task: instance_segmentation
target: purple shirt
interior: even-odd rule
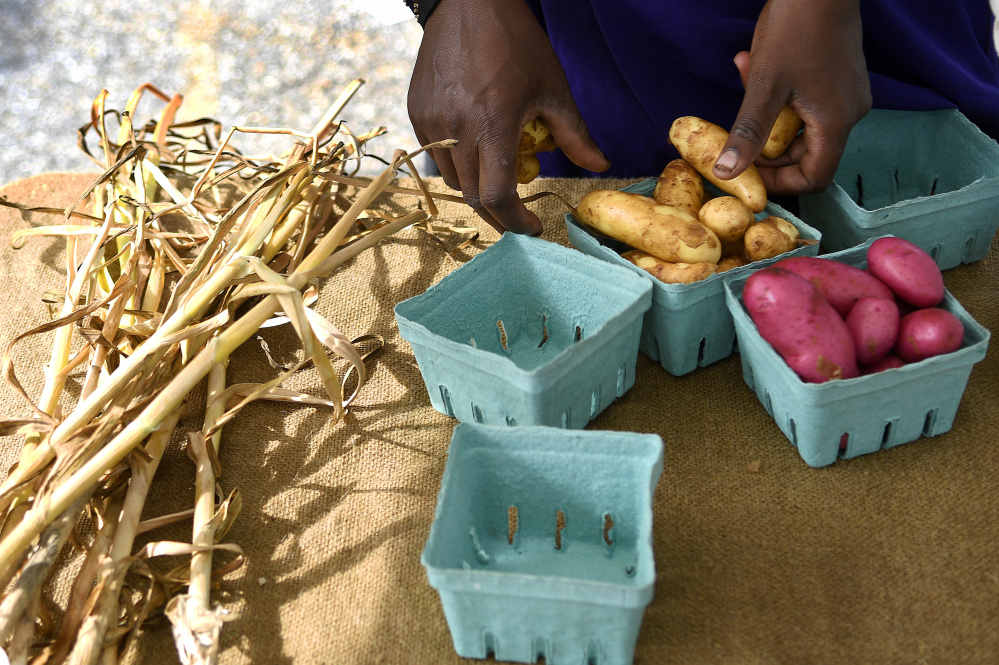
[[[742,100],[743,88],[732,60],[736,52],[750,49],[754,27],[764,0],[693,0],[670,3],[652,0],[527,0],[545,28],[565,70],[572,93],[594,139],[613,164],[603,176],[640,177],[658,174],[664,164],[678,155],[666,139],[671,122],[679,116],[694,115],[731,128]],[[987,0],[863,0],[864,49],[870,76],[874,108],[904,110],[930,110],[956,107],[991,137],[999,139],[999,61],[993,41],[994,18]],[[577,168],[560,151],[541,155],[542,173],[551,176],[585,176],[591,173]]]

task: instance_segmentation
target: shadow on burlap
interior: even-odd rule
[[[660,433],[665,443],[665,468],[655,496],[654,536],[658,581],[638,642],[635,663],[994,663],[999,656],[999,441],[999,364],[993,350],[974,370],[951,432],[815,470],[806,466],[743,381],[737,356],[677,378],[640,355],[635,387],[592,422],[589,428]],[[442,223],[480,227],[481,238],[466,250],[458,247],[465,235],[442,231],[437,240],[412,228],[368,251],[325,281],[316,308],[351,337],[372,333],[385,337],[385,348],[369,361],[370,377],[344,421],[333,426],[325,409],[268,403],[252,404],[224,429],[221,457],[223,491],[240,488],[244,509],[226,539],[244,548],[246,564],[221,582],[213,598],[239,617],[223,628],[221,663],[458,663],[439,602],[419,563],[455,422],[433,410],[409,346],[397,333],[393,305],[424,290],[498,237],[460,204],[443,205]],[[63,284],[64,256],[62,241],[32,240],[22,249],[0,248],[0,325],[5,340],[48,318],[39,294]],[[199,387],[158,472],[145,518],[190,508],[195,470],[180,445],[185,430],[198,427],[205,393]],[[999,330],[999,240],[986,260],[945,272],[946,284],[972,315],[989,330]],[[26,205],[67,205],[93,180],[90,174],[51,174],[13,183],[1,193]],[[146,628],[129,660],[146,663],[177,663],[168,627],[162,622]],[[275,375],[258,338],[233,354],[229,381],[259,381]],[[15,347],[19,377],[36,396],[51,341],[40,336]],[[574,202],[590,188],[624,186],[624,181],[539,180],[523,189],[525,194],[548,189]],[[565,244],[564,205],[551,196],[531,205],[546,224],[545,238]],[[291,331],[273,327],[260,333],[276,359],[292,357],[299,347]],[[28,415],[26,407],[9,389],[0,394],[4,416]],[[5,238],[27,223],[10,210],[0,210],[0,235]],[[305,369],[288,386],[320,395],[316,373]],[[19,440],[0,439],[3,469],[17,460]],[[155,532],[156,539],[189,540],[189,524]],[[49,586],[56,602],[68,582],[65,572]],[[386,204],[412,210],[416,199],[399,196]]]

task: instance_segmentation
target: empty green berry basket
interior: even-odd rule
[[[764,212],[757,215],[757,220],[771,215],[780,217],[794,224],[803,239],[815,241],[773,259],[755,262],[691,284],[666,284],[620,256],[631,247],[607,237],[594,235],[569,213],[565,216],[570,243],[583,252],[631,270],[653,283],[653,302],[644,319],[640,347],[640,351],[674,375],[683,375],[728,357],[733,351],[735,332],[731,316],[726,308],[722,282],[723,275],[747,274],[788,256],[818,255],[821,234],[775,203],[768,203]],[[627,187],[625,191],[651,196],[657,179],[651,178]]]
[[[948,291],[941,306],[957,316],[964,326],[964,341],[959,350],[894,369],[850,379],[813,383],[802,381],[770,345],[760,336],[741,299],[747,275],[725,280],[726,301],[735,322],[744,380],[808,465],[814,467],[828,466],[841,458],[850,458],[947,432],[951,429],[973,365],[985,358],[990,332],[975,321]],[[862,268],[867,268],[867,250],[874,238],[861,246],[822,256]]]
[[[933,256],[942,270],[985,258],[999,225],[999,145],[956,110],[921,112],[873,110],[853,128],[832,184],[825,192],[800,197],[801,217],[822,232],[823,251],[841,251],[882,235],[894,235],[912,241]]]
[[[542,425],[580,429],[634,384],[642,317],[651,304],[651,285],[632,271],[589,257],[579,251],[537,238],[506,233],[495,244],[449,274],[424,293],[397,304],[395,312],[401,336],[410,343],[434,408],[461,421],[500,425]]]
[[[543,658],[548,665],[630,665],[644,612],[652,598],[655,576],[652,542],[652,497],[662,470],[662,442],[658,435],[534,427],[508,428],[461,423],[454,430],[431,531],[421,558],[431,586],[438,591],[456,651],[462,657],[531,663]]]

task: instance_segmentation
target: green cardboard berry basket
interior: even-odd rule
[[[955,109],[924,112],[873,110],[853,128],[831,186],[825,192],[799,197],[801,218],[821,231],[823,251],[841,251],[882,235],[893,235],[912,241],[933,256],[942,270],[985,258],[999,225],[999,145]]]
[[[726,302],[735,322],[744,380],[806,463],[813,467],[827,466],[840,459],[851,458],[914,441],[922,437],[933,437],[950,431],[974,364],[985,358],[991,332],[975,321],[949,291],[940,306],[957,316],[964,327],[964,339],[960,350],[892,369],[855,378],[817,383],[804,382],[759,334],[742,301],[742,294],[748,274],[725,280]],[[867,267],[867,250],[876,238],[856,247],[822,256],[863,269]]]
[[[780,217],[795,225],[802,239],[816,241],[773,259],[755,262],[691,284],[666,284],[620,256],[631,247],[612,239],[593,234],[569,213],[565,216],[570,244],[581,251],[636,272],[653,284],[652,304],[643,321],[640,351],[674,375],[683,375],[732,355],[735,339],[735,328],[725,303],[722,276],[745,274],[790,256],[818,255],[821,234],[785,209],[771,202],[762,213],[756,215],[758,220],[768,216]],[[651,178],[627,187],[623,191],[652,196],[657,179]]]
[[[443,278],[424,293],[399,303],[394,309],[401,336],[410,343],[434,409],[463,421],[497,425],[544,425],[556,427],[581,428],[634,385],[642,317],[651,304],[651,285],[632,271],[593,258],[571,248],[536,238],[508,233],[490,247]]]
[[[662,470],[662,441],[658,435],[621,432],[565,430],[545,427],[500,427],[461,423],[454,430],[431,531],[421,557],[430,585],[438,591],[456,651],[461,657],[533,663],[542,658],[549,665],[630,665],[645,609],[651,601],[656,576],[652,543],[652,497]]]

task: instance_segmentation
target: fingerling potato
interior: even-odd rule
[[[740,253],[744,249],[743,240],[746,231],[755,221],[754,214],[744,203],[734,196],[721,196],[713,199],[704,204],[698,212],[698,220],[708,228],[715,232],[722,244],[722,256],[729,256]]]
[[[640,250],[631,250],[622,254],[621,256],[638,267],[643,269],[664,283],[677,284],[688,284],[705,279],[716,272],[718,268],[718,264],[707,262],[688,263],[678,262],[666,262]]]
[[[729,270],[749,264],[749,260],[742,254],[735,254],[730,256],[722,258],[719,262],[717,272],[721,273]]]
[[[526,184],[534,180],[540,174],[540,163],[535,154],[545,151],[549,152],[555,150],[557,146],[544,121],[539,117],[527,123],[522,132],[518,147],[516,166],[517,181],[521,184]]]
[[[761,154],[765,158],[774,159],[783,154],[797,135],[803,124],[802,120],[791,107],[785,106],[781,111],[776,120]]]
[[[616,239],[636,249],[642,250],[664,261],[675,263],[697,263],[704,262],[717,263],[721,256],[721,244],[716,235],[692,216],[676,208],[658,204],[650,197],[617,190],[595,190],[586,194],[577,206],[576,216],[581,222],[603,234]]]
[[[724,192],[737,197],[755,213],[763,212],[767,202],[767,193],[761,177],[755,166],[751,165],[740,175],[730,180],[723,180],[714,176],[713,167],[730,135],[724,128],[702,119],[692,116],[686,116],[675,119],[669,133],[669,140],[685,160],[689,163],[705,178]]]
[[[678,208],[696,217],[704,199],[705,192],[701,175],[688,163],[682,159],[677,159],[670,162],[663,170],[658,178],[653,194],[653,199],[661,204]]]
[[[746,257],[751,261],[757,261],[772,258],[796,248],[800,234],[794,225],[779,217],[770,216],[750,226],[746,231],[744,237],[744,249]]]

